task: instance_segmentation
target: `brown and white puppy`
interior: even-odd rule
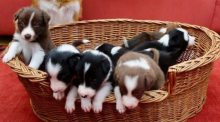
[[[114,75],[115,81],[115,85],[114,92],[116,100],[116,108],[119,112],[120,113],[124,113],[125,111],[125,107],[129,109],[132,109],[138,106],[139,101],[144,93],[144,91],[151,90],[156,90],[162,87],[163,86],[165,81],[163,73],[159,67],[149,56],[142,54],[134,52],[128,52],[120,57],[120,59],[118,60]]]
[[[148,32],[143,32],[133,37],[129,40],[126,39],[126,37],[123,37],[123,41],[125,43],[121,46],[123,47],[131,50],[132,49],[136,46],[142,43],[150,41],[158,40],[166,34],[170,32],[172,30],[181,26],[177,25],[179,24],[174,23],[170,23],[166,25],[166,28],[162,28],[158,31]]]
[[[4,56],[2,61],[5,63],[9,61],[13,58],[18,54],[22,52],[25,62],[29,64],[29,66],[37,70],[42,63],[44,59],[45,54],[48,53],[51,49],[55,47],[55,46],[50,37],[50,35],[48,27],[49,27],[48,22],[49,22],[50,18],[46,13],[39,9],[31,7],[25,7],[15,13],[14,18],[15,23],[17,23],[16,26],[16,30],[13,36],[13,40],[10,46],[8,51]]]
[[[70,23],[76,21],[78,21],[82,14],[82,0],[32,0],[32,6],[36,7],[46,12],[51,18],[49,24],[52,25],[62,24],[66,23]]]

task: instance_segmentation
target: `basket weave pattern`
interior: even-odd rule
[[[192,47],[187,49],[184,53],[178,60],[179,64],[170,67],[167,76],[167,80],[165,85],[161,90],[146,91],[142,98],[138,107],[132,110],[127,110],[125,114],[121,115],[116,111],[115,98],[113,93],[108,96],[104,104],[102,113],[98,114],[94,114],[93,112],[85,113],[81,110],[80,99],[76,100],[76,111],[72,114],[67,114],[64,108],[65,104],[65,99],[58,101],[53,98],[48,78],[46,73],[26,66],[22,61],[22,56],[17,57],[7,63],[13,71],[17,73],[19,79],[24,86],[31,99],[31,104],[36,115],[44,121],[113,121],[111,122],[120,121],[184,121],[200,112],[206,100],[206,95],[210,74],[213,66],[213,62],[220,56],[220,36],[216,33],[206,28],[198,26],[178,23],[182,26],[181,27],[187,30],[189,34],[196,37],[196,44]],[[156,21],[128,20],[126,19],[116,19],[112,20],[96,20],[86,21],[50,27],[52,39],[56,45],[66,44],[66,43],[70,44],[74,41],[84,39],[88,39],[92,42],[78,47],[81,51],[88,49],[93,49],[97,46],[103,43],[108,43],[116,45],[122,45],[122,36],[126,36],[128,39],[141,32],[145,32],[158,30],[162,27],[165,27],[168,22]]]

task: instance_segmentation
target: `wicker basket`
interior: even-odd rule
[[[67,114],[64,108],[65,103],[65,99],[58,101],[53,98],[52,91],[49,86],[49,81],[46,73],[26,66],[21,60],[20,55],[7,63],[13,71],[17,73],[19,79],[24,86],[31,99],[30,102],[34,112],[41,119],[45,121],[110,121],[114,122],[123,121],[172,121],[184,121],[200,112],[206,100],[206,93],[210,74],[213,67],[213,63],[220,55],[220,36],[216,33],[204,27],[178,23],[192,35],[196,37],[196,44],[192,47],[187,49],[182,56],[178,60],[180,63],[169,68],[167,75],[167,80],[165,86],[160,90],[150,91],[146,91],[141,100],[138,107],[132,110],[127,110],[125,114],[119,114],[116,110],[115,99],[113,93],[107,97],[103,107],[103,111],[98,114],[94,114],[93,111],[85,113],[81,110],[80,99],[76,100],[76,109],[73,114]],[[116,45],[122,45],[122,36],[129,38],[141,32],[158,30],[162,27],[165,27],[168,22],[156,21],[128,20],[129,19],[115,19],[111,20],[96,20],[86,21],[56,26],[50,28],[52,39],[57,46],[66,43],[72,44],[73,40],[89,39],[92,42],[81,46],[78,48],[82,50],[89,49],[93,49],[98,45],[104,43],[110,43]]]

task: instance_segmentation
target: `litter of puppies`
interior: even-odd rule
[[[53,97],[57,100],[62,100],[65,96],[64,91],[70,86],[66,99],[65,108],[68,113],[72,113],[75,109],[75,101],[79,96],[81,99],[81,107],[84,112],[88,112],[92,110],[96,113],[100,113],[104,109],[102,105],[106,97],[111,93],[109,92],[114,91],[116,100],[116,108],[119,113],[124,113],[128,109],[132,109],[138,106],[138,103],[144,93],[144,91],[160,89],[164,84],[167,71],[170,66],[177,64],[177,60],[189,46],[193,46],[195,42],[195,37],[190,36],[186,30],[178,26],[172,26],[168,25],[167,28],[163,28],[155,32],[143,32],[128,40],[123,36],[122,46],[117,46],[109,44],[102,44],[93,50],[86,50],[82,52],[76,47],[81,44],[89,43],[91,41],[85,40],[76,42],[72,45],[65,44],[57,47],[52,46],[49,51],[45,51],[44,45],[40,42],[32,41],[37,33],[30,23],[39,14],[31,9],[33,8],[27,8],[32,10],[31,14],[27,13],[29,17],[28,18],[29,23],[24,23],[18,18],[18,29],[15,33],[13,43],[3,58],[3,62],[7,62],[13,58],[17,54],[21,52],[23,53],[24,57],[29,56],[24,46],[20,49],[19,45],[26,44],[36,44],[40,51],[44,50],[40,57],[44,56],[44,61],[38,61],[38,57],[34,60],[24,60],[37,70],[42,62],[50,80],[50,85],[53,92]],[[49,19],[44,18],[44,20],[38,20],[48,24],[42,25],[40,21],[38,27],[44,26],[48,27]],[[48,32],[45,39],[51,40]],[[32,58],[36,58],[33,55],[38,53],[33,51]],[[35,48],[35,45],[28,47],[28,49]],[[27,30],[31,30],[33,33],[27,33]],[[25,12],[26,8],[20,12]],[[33,66],[31,65],[33,61],[34,61],[35,61]],[[13,52],[15,49],[20,51]],[[47,13],[43,13],[45,17]],[[16,38],[18,34],[20,38]],[[35,22],[34,26],[37,26]]]

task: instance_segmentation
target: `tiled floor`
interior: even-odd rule
[[[8,43],[12,40],[12,36],[0,36],[0,45],[8,45]]]

